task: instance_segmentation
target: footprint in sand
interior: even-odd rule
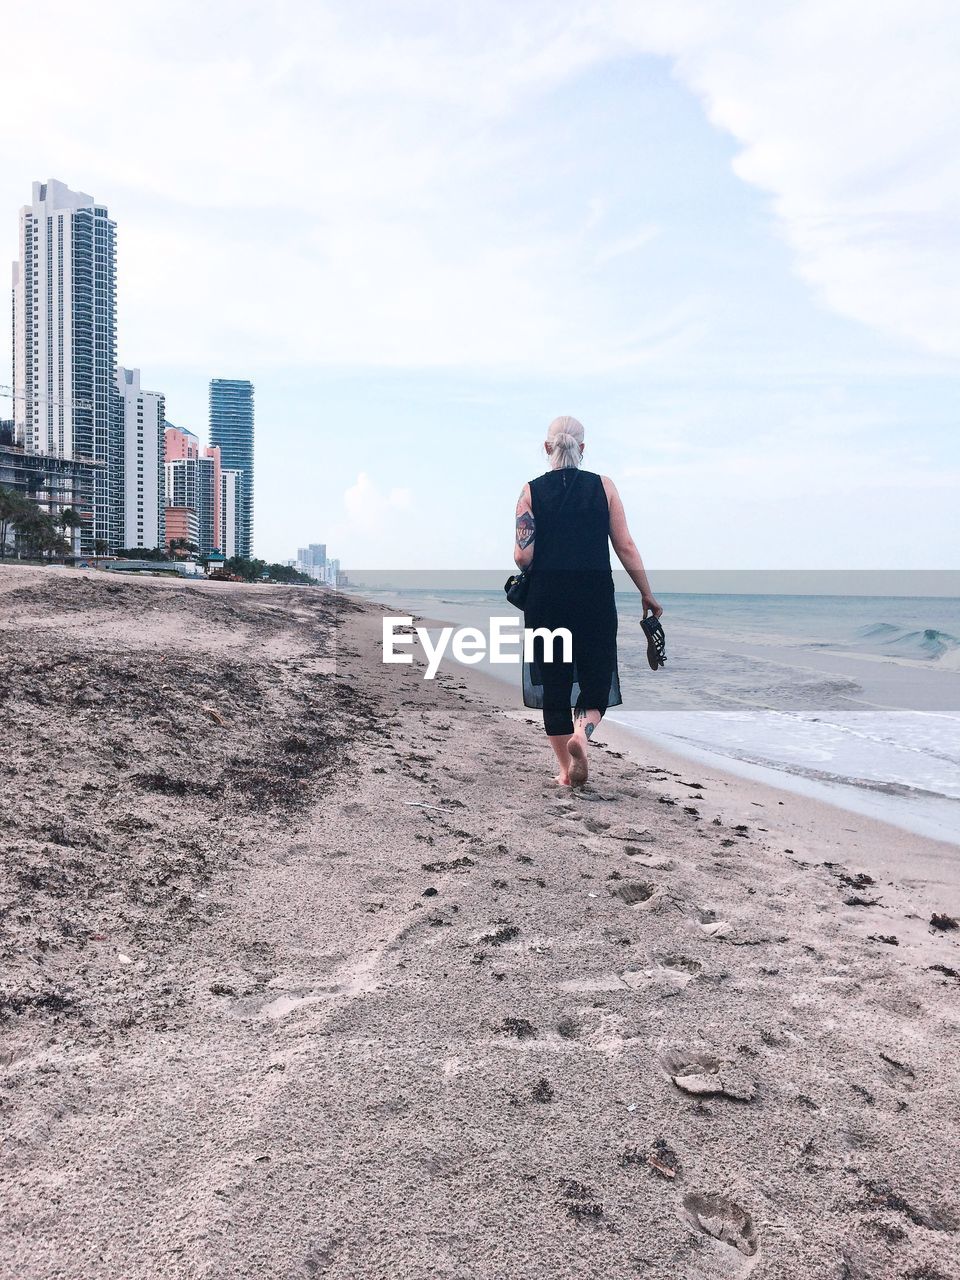
[[[895,1087],[908,1091],[912,1091],[915,1086],[915,1072],[907,1065],[902,1063],[881,1051],[879,1056],[885,1065],[886,1071],[891,1084]]]
[[[701,1096],[723,1096],[733,1100],[746,1102],[755,1098],[756,1088],[754,1081],[739,1067],[723,1060],[712,1053],[681,1048],[664,1050],[660,1055],[660,1062],[676,1086],[685,1093]]]
[[[682,1203],[684,1215],[692,1227],[710,1237],[734,1247],[748,1258],[756,1254],[759,1246],[757,1232],[750,1214],[735,1202],[722,1195],[692,1192],[685,1196]]]
[[[650,900],[656,892],[656,887],[653,883],[644,881],[626,881],[609,890],[612,895],[619,898],[630,907]]]

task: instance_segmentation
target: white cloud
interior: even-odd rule
[[[351,528],[364,534],[385,532],[398,515],[410,509],[413,495],[409,489],[396,487],[383,492],[365,471],[358,475],[356,483],[344,492],[343,502]]]
[[[260,12],[177,1],[162,10],[104,0],[95,23],[63,1],[19,7],[6,16],[0,205],[9,227],[31,179],[57,176],[104,199],[120,222],[122,359],[205,364],[254,353],[259,363],[514,368],[590,373],[660,359],[661,314],[626,342],[621,332],[628,311],[604,265],[642,250],[653,229],[624,231],[608,194],[570,184],[551,206],[527,180],[541,162],[540,146],[557,126],[540,107],[546,96],[598,67],[642,54],[668,59],[715,126],[737,140],[736,174],[767,194],[803,280],[835,311],[938,354],[960,351],[957,134],[960,118],[952,109],[960,19],[951,0],[806,1],[802,4],[705,0],[491,3],[473,6],[413,2],[367,6],[287,0]],[[700,341],[703,299],[689,302],[680,346]],[[37,80],[36,44],[44,49],[42,82]]]
[[[857,0],[806,0],[801,4],[772,4],[767,0],[747,0],[721,5],[671,0],[670,4],[619,7],[621,30],[641,47],[673,58],[677,77],[701,98],[709,119],[741,144],[733,169],[745,181],[771,194],[774,212],[802,276],[825,303],[839,313],[935,353],[960,354],[960,170],[955,162],[960,145],[960,114],[955,110],[960,14],[952,0],[878,0],[866,7]]]

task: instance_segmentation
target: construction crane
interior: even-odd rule
[[[9,385],[0,384],[0,397],[28,401],[35,403],[39,403],[92,410],[94,406],[93,402],[85,400],[75,400],[69,399],[65,400],[13,390]]]

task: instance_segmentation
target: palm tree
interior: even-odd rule
[[[62,533],[53,517],[33,503],[26,502],[24,508],[14,521],[20,549],[26,551],[27,555],[36,558],[42,558],[50,552],[56,551],[62,553],[67,548]]]
[[[58,518],[59,523],[63,530],[72,552],[74,540],[74,531],[82,526],[83,522],[79,514],[72,507],[67,507],[60,514]]]
[[[28,509],[34,506],[24,496],[17,491],[4,486],[0,486],[0,558],[5,558],[9,533],[18,529],[19,522],[27,515]]]

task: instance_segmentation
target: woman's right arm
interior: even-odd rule
[[[658,619],[664,611],[654,596],[638,549],[630,534],[622,501],[614,483],[609,477],[603,476],[603,483],[608,501],[611,543],[620,562],[640,592],[645,616],[649,610]]]
[[[532,562],[534,553],[535,527],[529,483],[524,486],[517,504],[516,513],[514,558],[517,566],[522,570],[527,569]]]

